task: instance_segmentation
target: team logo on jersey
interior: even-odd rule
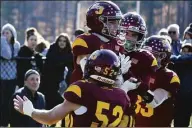
[[[115,50],[118,51],[120,50],[120,46],[116,45],[115,46]]]
[[[155,83],[155,79],[154,78],[150,78],[149,82],[150,84],[154,84]]]
[[[137,64],[139,60],[135,59],[136,58],[132,58],[131,60],[133,64]]]

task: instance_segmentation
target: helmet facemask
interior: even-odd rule
[[[131,29],[129,29],[121,27],[121,31],[119,37],[122,37],[120,38],[124,40],[121,40],[125,42],[124,43],[125,50],[130,51],[136,50],[140,48],[141,46],[142,41],[144,37],[144,34],[142,34],[136,31],[134,31]],[[124,39],[123,37],[124,35]]]
[[[158,68],[164,67],[163,66],[163,62],[162,64],[163,60],[165,60],[167,56],[168,55],[164,52],[162,52],[152,51],[151,53],[153,54],[156,59],[158,63]]]
[[[101,31],[102,34],[109,37],[117,38],[117,37],[119,30],[120,25],[121,17],[111,16],[100,16],[99,19],[103,24],[103,29]]]

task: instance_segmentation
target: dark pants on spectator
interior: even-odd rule
[[[10,99],[14,92],[15,92],[16,82],[15,80],[0,80],[0,126],[4,126],[7,127],[9,123],[9,105]]]
[[[174,127],[188,127],[190,123],[190,119],[192,112],[192,91],[188,92],[182,93],[178,93],[178,95],[175,108],[175,114],[174,123]]]

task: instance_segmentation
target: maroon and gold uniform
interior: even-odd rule
[[[155,89],[160,88],[165,90],[170,93],[170,98],[169,98],[166,100],[159,106],[155,108],[150,107],[150,106],[144,103],[143,104],[140,96],[138,96],[138,101],[137,99],[136,106],[137,106],[135,110],[136,114],[136,122],[135,126],[138,127],[170,127],[173,118],[174,102],[175,96],[177,92],[179,85],[180,82],[178,76],[172,71],[166,68],[161,68],[157,70],[155,74],[150,80],[150,90],[154,91]]]
[[[147,91],[147,89],[149,84],[150,78],[155,71],[156,71],[157,67],[157,61],[155,57],[149,52],[147,50],[139,49],[140,50],[131,51],[133,52],[129,52],[125,55],[130,56],[132,63],[131,62],[131,67],[128,72],[124,76],[124,80],[128,80],[131,77],[133,77],[141,81],[141,85],[139,86],[144,86],[141,88],[146,88]],[[132,90],[128,92],[129,97],[130,95],[131,102],[132,104],[136,104],[135,103],[137,99],[137,88],[136,90]]]
[[[113,87],[99,86],[94,83],[89,82],[85,80],[80,80],[69,86],[69,87],[64,94],[64,98],[69,101],[86,107],[87,111],[83,114],[81,115],[77,115],[73,112],[72,112],[68,115],[65,117],[65,121],[66,127],[83,127],[104,126],[112,126],[110,127],[118,126],[120,123],[124,114],[128,113],[130,102],[125,92],[118,88]],[[128,126],[130,125],[125,124]]]
[[[74,65],[74,70],[72,74],[70,83],[72,83],[78,80],[81,80],[83,76],[83,74],[80,65],[79,65],[76,63],[77,57],[81,55],[85,55],[90,54],[97,50],[102,49],[107,49],[111,50],[117,54],[117,56],[120,51],[122,53],[124,49],[123,46],[118,45],[116,39],[111,38],[110,40],[102,36],[95,33],[86,33],[77,37],[73,43],[72,44],[72,49],[74,57],[73,59]]]

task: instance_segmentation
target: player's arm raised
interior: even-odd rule
[[[32,102],[26,97],[24,95],[23,99],[19,96],[17,95],[15,100],[14,98],[14,108],[21,113],[27,115],[31,117],[38,122],[43,124],[47,124],[49,125],[57,123],[59,120],[63,119],[66,115],[72,111],[74,111],[80,107],[80,105],[75,104],[66,100],[62,103],[54,107],[53,109],[49,110],[44,110],[34,109]]]

